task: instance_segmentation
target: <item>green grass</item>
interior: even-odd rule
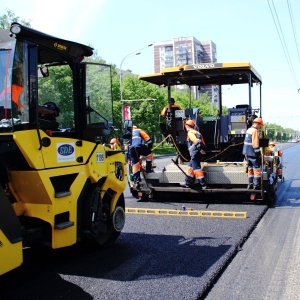
[[[153,151],[154,155],[158,155],[171,154],[176,154],[176,148],[171,145],[164,143],[164,145],[159,145],[156,149],[157,144],[154,144],[153,147],[154,150]]]

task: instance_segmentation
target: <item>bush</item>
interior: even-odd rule
[[[162,143],[164,144],[154,144],[153,147],[153,151],[154,155],[158,155],[171,154],[176,154],[176,150],[174,146],[170,144],[166,143]]]

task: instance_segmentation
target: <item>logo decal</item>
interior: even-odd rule
[[[57,158],[58,162],[64,162],[71,161],[75,161],[75,147],[74,143],[57,143]]]
[[[56,50],[66,51],[67,50],[67,46],[63,45],[64,44],[60,44],[56,42],[54,44],[54,48],[58,49]]]

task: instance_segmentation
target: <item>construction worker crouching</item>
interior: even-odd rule
[[[112,150],[119,150],[121,149],[120,144],[120,143],[116,138],[112,138],[110,141],[110,146]]]
[[[189,163],[187,173],[185,177],[185,183],[180,185],[184,187],[192,187],[194,184],[194,180],[195,178],[201,189],[206,189],[206,182],[205,184],[203,169],[202,171],[200,160],[201,162],[201,154],[206,154],[204,150],[206,146],[201,133],[194,129],[195,125],[194,120],[188,120],[185,124],[185,129],[187,132],[187,142],[189,153],[191,158]]]
[[[275,142],[270,142],[268,147],[266,151],[266,155],[270,156],[274,156],[275,166],[277,169],[276,173],[281,177],[282,171],[282,162],[281,164],[282,156],[282,150],[281,150],[276,146]]]
[[[273,142],[271,141],[265,151],[265,155],[268,156],[274,156],[275,154],[275,146],[276,146],[275,142]]]
[[[133,177],[134,183],[136,188],[139,189],[141,180],[140,174],[141,166],[140,160],[140,156],[146,156],[146,173],[150,173],[153,172],[152,168],[152,164],[153,156],[152,149],[153,143],[150,137],[144,130],[138,128],[133,124],[131,145],[129,147],[129,155],[131,160]]]
[[[258,131],[263,124],[263,120],[260,118],[255,118],[251,127],[247,129],[245,137],[243,149],[243,153],[247,161],[248,169],[248,189],[252,189],[259,190],[261,189],[261,153],[259,145],[259,136]]]

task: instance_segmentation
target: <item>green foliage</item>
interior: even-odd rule
[[[114,101],[113,104],[113,122],[115,127],[119,129],[122,129],[122,109],[121,102],[119,101]],[[121,137],[121,133],[120,132],[119,137]]]
[[[86,93],[87,100],[92,103],[88,104],[98,112],[98,117],[100,117],[99,114],[105,119],[109,121],[113,121],[112,115],[113,111],[112,110],[111,85],[111,70],[110,66],[104,65],[93,64],[89,64],[87,67]],[[97,120],[91,120],[93,123],[100,122],[100,120],[96,121]],[[95,112],[94,116],[95,118],[97,114]]]
[[[26,26],[29,27],[31,26],[31,20],[26,21],[25,19],[20,19],[20,17],[16,16],[14,12],[10,10],[7,10],[6,14],[5,14],[0,17],[0,29],[9,29],[11,25],[11,23],[16,22],[21,23],[21,24]]]
[[[72,78],[71,69],[65,66],[57,66],[49,69],[50,75],[49,77],[41,78],[39,80],[39,104],[41,105],[49,101],[54,102],[59,106],[61,112],[65,112],[65,114],[61,114],[59,120],[61,127],[65,128],[74,126],[73,121],[74,117],[73,110],[73,97]]]
[[[284,128],[281,126],[274,123],[266,123],[265,125],[266,137],[271,141],[287,141],[295,138],[299,138],[300,136],[300,132],[298,131],[296,131],[290,128]]]
[[[131,117],[135,124],[140,127],[147,130],[148,133],[153,136],[159,136],[161,133],[158,125],[160,120],[160,113],[162,109],[168,102],[168,96],[167,89],[139,80],[137,76],[127,74],[122,81],[124,105],[129,105],[131,108]],[[172,97],[174,97],[177,105],[179,105],[182,109],[191,108],[200,108],[200,115],[205,116],[216,116],[217,109],[211,102],[207,93],[203,94],[198,100],[190,96],[189,90],[179,90],[172,87],[171,90]],[[118,110],[122,107],[116,103],[120,97],[120,81],[115,77],[113,80],[113,91],[115,103],[114,104],[114,113],[116,117],[120,115],[122,117]]]
[[[126,76],[123,80],[123,100],[136,100],[134,101],[124,101],[124,105],[131,105],[131,117],[135,124],[140,127],[146,130],[149,134],[154,135],[161,135],[158,126],[159,116],[162,108],[165,104],[167,100],[167,96],[165,92],[154,85],[151,85],[145,82],[138,79],[137,76]]]
[[[158,155],[173,154],[175,155],[176,153],[176,148],[172,145],[165,143],[157,145],[154,144],[153,151],[154,155]]]

